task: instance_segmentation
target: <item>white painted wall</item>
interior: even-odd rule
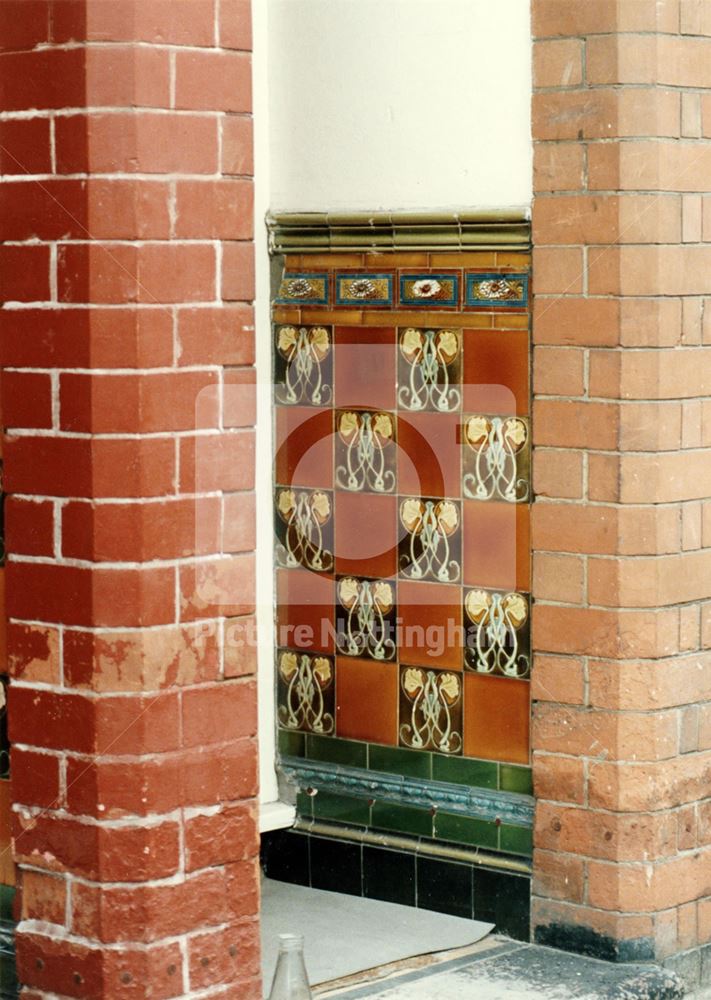
[[[268,4],[269,78],[270,208],[277,211],[467,208],[528,206],[531,199],[531,144],[530,131],[531,53],[529,0],[329,0],[260,0]]]

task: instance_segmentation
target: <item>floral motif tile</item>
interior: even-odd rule
[[[399,741],[401,746],[419,750],[431,750],[446,754],[461,754],[463,744],[462,737],[463,679],[459,673],[436,670],[427,670],[420,667],[400,664],[400,714]]]
[[[531,663],[530,642],[530,601],[529,596],[515,591],[501,592],[480,589],[465,590],[464,609],[464,618],[466,630],[465,667],[479,673],[521,678],[529,676]]]
[[[408,327],[398,331],[398,404],[401,409],[409,412],[432,411],[440,413],[457,412],[461,407],[462,400],[461,377],[462,341],[460,332],[455,329],[432,329]]]
[[[278,723],[285,729],[306,731],[327,736],[335,734],[335,675],[333,659],[328,656],[311,654],[301,651],[279,650],[277,654],[278,696]]]
[[[461,550],[461,508],[459,503],[448,499],[405,497],[399,500],[399,517],[401,529],[398,566],[400,576],[409,580],[430,580],[445,583],[457,583],[462,577]]]
[[[396,584],[391,581],[343,576],[336,581],[336,649],[343,655],[367,657],[380,661],[395,661],[397,652],[396,631]]]
[[[278,724],[290,740],[306,738],[307,751],[329,760],[327,747],[362,749],[361,758],[377,769],[456,782],[480,772],[495,783],[500,766],[517,769],[529,764],[530,591],[529,503],[531,499],[528,311],[530,290],[527,264],[516,267],[509,252],[501,266],[471,264],[469,254],[417,254],[397,256],[350,255],[328,267],[328,255],[320,255],[310,270],[305,254],[289,263],[275,290],[274,359],[275,447],[274,524],[275,528]]]

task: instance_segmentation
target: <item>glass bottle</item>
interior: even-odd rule
[[[284,934],[279,936],[279,953],[271,989],[268,1000],[314,1000],[309,985],[304,960],[303,950],[304,936],[293,934]]]

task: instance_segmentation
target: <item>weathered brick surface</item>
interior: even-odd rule
[[[0,240],[0,326],[8,562],[7,644],[13,753],[14,849],[21,889],[17,945],[19,975],[28,997],[228,996],[248,1000],[259,996],[255,800],[257,782],[255,657],[249,646],[232,649],[231,637],[254,634],[254,388],[250,4],[241,0],[9,0],[0,5]]]
[[[569,0],[534,0],[534,209],[534,481],[538,497],[533,509],[534,589],[534,783],[537,800],[534,870],[534,928],[540,937],[570,947],[585,945],[604,957],[669,957],[711,939],[709,862],[711,690],[708,656],[711,645],[711,468],[708,276],[711,263],[711,204],[707,198],[711,101],[709,4],[695,0]]]

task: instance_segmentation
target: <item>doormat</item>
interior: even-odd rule
[[[493,929],[493,925],[400,905],[320,890],[264,879],[262,883],[262,965],[265,997],[269,993],[278,951],[278,935],[288,933],[303,933],[305,941],[305,960],[310,982],[314,986],[416,956],[464,947],[480,941]]]

